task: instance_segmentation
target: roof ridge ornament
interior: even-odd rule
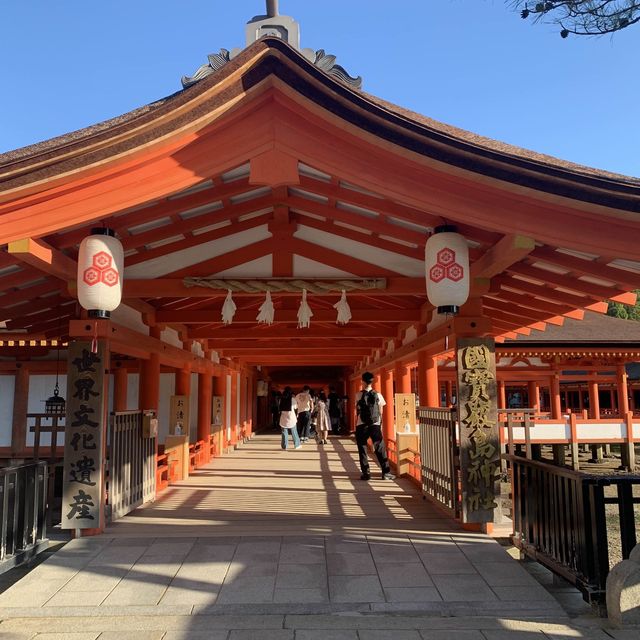
[[[300,30],[298,22],[289,16],[280,15],[278,11],[278,0],[266,0],[266,15],[259,15],[252,18],[245,27],[246,48],[263,37],[277,37],[287,42],[317,67],[335,79],[352,88],[361,89],[362,85],[362,77],[353,77],[341,66],[336,63],[336,56],[326,54],[324,49],[315,50],[300,47]],[[242,49],[236,48],[230,51],[222,48],[218,54],[209,54],[208,63],[199,67],[192,76],[183,76],[181,80],[183,88],[189,87],[219,70],[228,62],[239,54]]]

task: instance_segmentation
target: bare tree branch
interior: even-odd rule
[[[506,0],[514,9],[520,11],[522,19],[531,18],[535,21],[557,25],[561,28],[560,35],[564,38],[571,34],[580,35],[601,35],[615,32],[640,22],[640,0]]]

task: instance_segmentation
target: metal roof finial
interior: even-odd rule
[[[266,0],[267,12],[267,17],[274,17],[279,15],[278,6],[278,0]]]

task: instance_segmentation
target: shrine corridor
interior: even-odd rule
[[[375,461],[371,461],[372,481],[361,482],[355,441],[345,438],[331,438],[328,445],[318,445],[311,440],[295,451],[290,443],[287,451],[281,450],[279,434],[257,435],[234,452],[213,460],[193,473],[188,480],[170,486],[156,501],[117,521],[107,529],[106,536],[151,536],[280,535],[387,534],[399,531],[421,533],[432,531],[447,532],[460,531],[459,527],[441,511],[423,499],[419,489],[408,479],[382,481]]]
[[[214,460],[185,481],[169,488],[157,501],[114,523],[104,535],[73,540],[0,595],[0,637],[15,640],[49,639],[226,640],[230,638],[293,639],[347,638],[354,640],[386,637],[421,638],[468,637],[484,640],[520,630],[533,639],[592,633],[591,620],[571,620],[553,596],[494,540],[482,534],[465,532],[424,500],[409,480],[361,482],[355,445],[350,439],[333,439],[324,447],[308,442],[298,450],[281,451],[277,434],[259,435],[235,451]]]

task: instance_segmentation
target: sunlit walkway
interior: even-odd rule
[[[162,495],[158,501],[113,524],[103,536],[73,540],[0,596],[0,639],[23,640],[60,638],[82,640],[223,640],[245,638],[284,640],[335,638],[354,640],[389,637],[436,640],[447,637],[493,640],[520,630],[522,637],[601,637],[594,620],[571,621],[553,597],[492,538],[464,531],[429,505],[408,480],[360,482],[354,446],[348,439],[335,440],[323,448],[311,442],[299,450],[281,451],[276,435],[258,436],[235,452],[220,458]]]
[[[195,472],[188,480],[170,487],[155,502],[114,523],[106,532],[111,536],[155,536],[270,535],[353,533],[369,534],[394,532],[455,531],[459,528],[440,511],[421,498],[420,491],[408,480],[382,481],[372,461],[373,479],[368,483],[360,480],[355,443],[348,439],[330,439],[329,444],[320,446],[310,441],[297,450],[282,451],[278,435],[257,435],[234,452],[217,459]]]

